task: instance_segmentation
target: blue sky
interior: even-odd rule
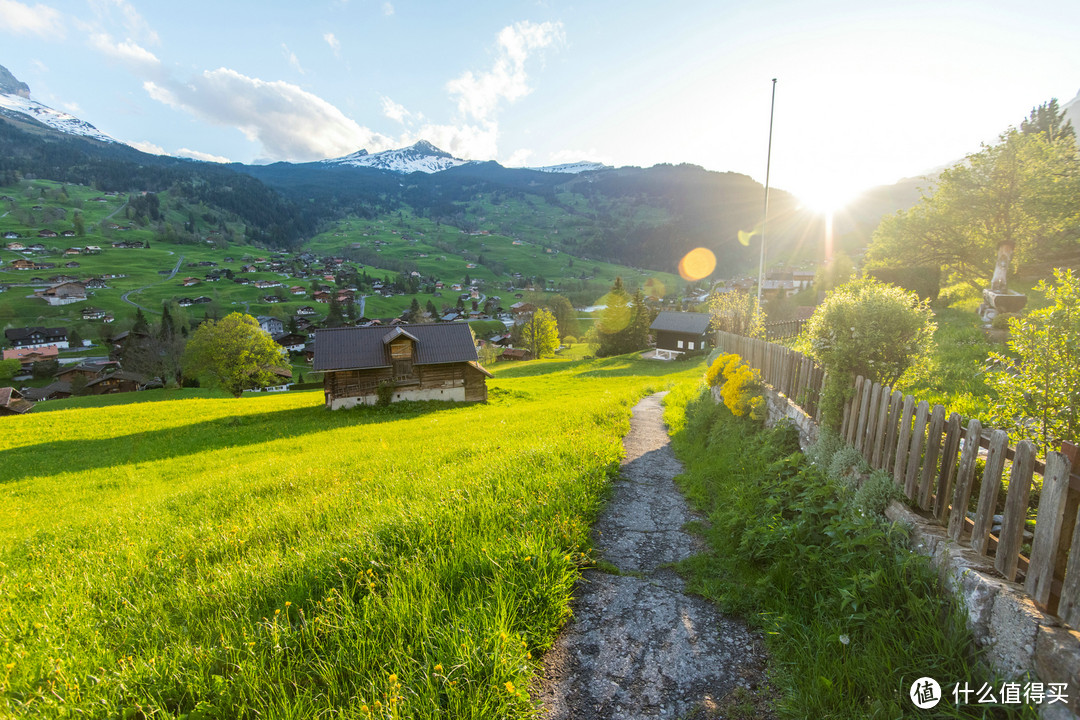
[[[771,182],[818,205],[836,202],[866,187],[922,173],[970,153],[1052,96],[1066,103],[1080,90],[1080,3],[1050,0],[1031,7],[1012,2],[797,0],[632,2],[602,0],[456,3],[385,0],[139,2],[130,0],[0,0],[0,63],[30,85],[34,99],[80,116],[114,137],[151,151],[241,162],[300,161],[399,147],[424,138],[460,157],[532,166],[587,159],[621,166],[687,162],[764,179],[771,78],[778,78]]]

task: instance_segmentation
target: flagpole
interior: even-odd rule
[[[766,173],[764,189],[764,208],[762,221],[761,242],[757,299],[757,308],[760,313],[761,307],[762,288],[764,278],[766,235],[766,227],[769,199],[769,186],[771,162],[771,149],[773,129],[773,121],[775,105],[775,95],[777,79],[772,78],[772,98],[771,102]]]

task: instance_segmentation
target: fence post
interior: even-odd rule
[[[995,568],[1010,581],[1015,579],[1018,562],[1018,556],[1024,530],[1036,452],[1033,443],[1028,440],[1022,440],[1016,447],[1009,482],[1001,532],[995,558]]]
[[[899,429],[897,445],[895,451],[895,463],[893,473],[894,481],[898,486],[905,487],[906,470],[909,454],[912,432],[912,423],[915,405],[914,399],[910,394],[904,397],[902,415]]]
[[[884,454],[882,460],[881,468],[889,472],[892,468],[895,457],[897,441],[897,435],[900,424],[900,416],[903,399],[903,395],[900,391],[896,390],[892,392],[887,428],[884,443]]]
[[[958,541],[964,529],[967,509],[969,503],[980,446],[982,427],[979,419],[972,419],[968,425],[956,481],[948,527],[948,533],[951,538]]]
[[[860,398],[858,421],[855,425],[855,435],[853,445],[862,453],[869,413],[869,407],[872,391],[873,384],[869,378],[863,380],[863,385]]]
[[[921,509],[926,510],[930,509],[930,499],[933,488],[933,479],[938,469],[938,461],[941,449],[942,436],[945,420],[945,408],[940,405],[935,405],[933,410],[932,417],[926,441],[923,466],[919,489],[919,505]]]
[[[860,439],[860,450],[869,465],[872,454],[872,440],[876,431],[877,412],[881,397],[881,386],[879,382],[874,382],[871,388],[867,408],[865,428],[865,433]]]
[[[926,437],[927,423],[929,412],[929,406],[926,400],[919,402],[917,410],[910,451],[908,455],[905,482],[905,495],[911,500],[916,500],[916,494],[919,488],[918,481],[918,474],[921,466],[923,445]]]
[[[1070,460],[1063,453],[1052,451],[1047,456],[1027,576],[1025,580],[1025,589],[1040,606],[1047,607],[1050,599],[1058,546],[1064,518],[1071,468]]]
[[[957,460],[961,431],[961,419],[959,414],[953,412],[948,419],[945,438],[939,463],[940,467],[937,485],[937,491],[934,502],[934,508],[935,516],[939,522],[944,522],[951,498],[952,486],[957,469]]]
[[[989,538],[1001,485],[1001,480],[1008,447],[1008,434],[1002,430],[995,430],[991,435],[989,450],[981,483],[979,499],[971,540],[971,548],[981,555],[987,555]]]
[[[855,379],[854,393],[848,404],[848,409],[845,413],[846,419],[842,432],[842,436],[846,444],[850,445],[854,445],[855,435],[855,429],[858,419],[858,410],[861,399],[863,380],[861,375]]]
[[[882,455],[889,409],[889,401],[891,393],[891,387],[887,385],[881,388],[879,396],[879,404],[877,416],[874,426],[874,431],[872,443],[870,447],[872,468],[879,470],[882,466]]]

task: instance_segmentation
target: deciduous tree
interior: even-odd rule
[[[528,320],[521,327],[522,342],[526,345],[535,359],[546,357],[552,357],[559,344],[559,338],[557,322],[555,316],[548,309],[540,308],[534,312]]]
[[[183,366],[185,375],[205,380],[228,391],[236,397],[240,397],[245,389],[265,386],[275,382],[274,369],[280,367],[284,361],[279,347],[253,316],[240,313],[231,313],[219,321],[207,321],[200,325],[189,340],[183,359]]]

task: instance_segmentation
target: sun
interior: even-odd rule
[[[843,208],[852,200],[854,193],[849,189],[834,185],[824,181],[820,186],[807,189],[798,193],[797,197],[804,207],[817,214],[830,215]]]

